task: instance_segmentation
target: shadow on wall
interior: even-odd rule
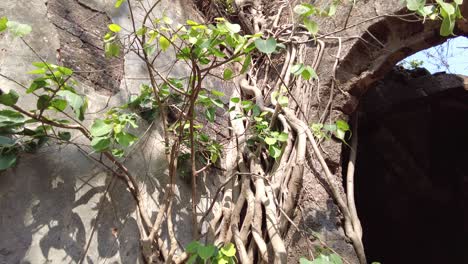
[[[16,168],[0,173],[0,263],[79,263],[91,237],[92,239],[84,262],[99,263],[105,260],[111,263],[137,263],[140,256],[139,247],[139,231],[136,224],[134,200],[119,180],[112,184],[107,196],[103,196],[112,176],[104,174],[104,170],[79,153],[75,148],[66,148],[60,151],[54,148],[29,156],[23,155],[20,163]],[[86,22],[110,23],[102,10],[93,10],[110,3],[112,7],[115,1],[83,0],[64,1],[60,0],[49,1],[49,14],[43,0],[9,0],[0,2],[0,10],[6,11],[5,15],[34,25],[30,38],[34,48],[47,60],[54,60],[57,47],[63,49],[62,63],[74,65],[74,60],[79,61],[82,73],[79,77],[86,78],[92,84],[101,75],[89,74],[85,71],[102,68],[102,61],[94,62],[97,47],[101,47],[100,40],[107,25],[92,29],[89,36],[81,31],[90,29],[82,18],[87,18]],[[161,137],[161,126],[155,125],[155,129],[151,130],[126,163],[140,184],[143,197],[147,199],[149,209],[153,209],[155,214],[168,180]],[[123,77],[120,91],[111,100],[90,88],[86,93],[90,98],[90,112],[97,112],[106,106],[127,99],[126,95],[139,91],[139,85],[148,81],[146,72],[140,60],[128,55],[125,59],[125,76],[121,76],[122,61],[107,65],[105,77],[114,76],[112,80],[101,80],[103,87],[119,85],[113,80]],[[179,213],[174,217],[176,232],[182,245],[190,242],[191,226],[186,224],[190,219],[190,186],[180,184],[173,210]],[[38,60],[31,53],[23,57],[24,50],[10,45],[1,58],[2,68],[15,78],[29,78],[23,74],[32,60]],[[193,18],[190,8],[184,1],[170,2],[161,2],[161,8],[155,8],[154,16],[160,16],[167,7],[167,15],[176,18]],[[112,8],[113,12],[120,12],[113,17],[113,23],[119,23],[124,28],[131,28],[125,2],[120,10]],[[136,7],[136,17],[143,18],[142,14],[153,1],[138,1],[137,5],[143,4],[146,8]],[[167,66],[173,59],[171,54],[158,61],[158,66]],[[76,51],[64,46],[71,36],[76,42]],[[187,69],[183,67],[175,67],[172,73],[176,76],[183,75]],[[57,26],[66,25],[66,30],[56,36],[52,23]],[[146,129],[148,124],[141,124],[141,135]],[[91,58],[83,62],[82,57]],[[81,42],[88,45],[81,46]]]
[[[420,73],[415,77],[416,72],[394,72],[388,75],[361,100],[362,113],[359,122],[359,140],[356,173],[356,199],[359,213],[364,230],[363,240],[369,260],[385,263],[467,263],[468,257],[466,250],[466,228],[467,212],[465,207],[468,173],[468,91],[463,88],[463,79],[457,76],[444,74],[433,76]]]
[[[134,218],[130,217],[135,209],[131,198],[119,181],[112,181],[101,169],[82,155],[66,149],[59,151],[53,150],[38,154],[32,157],[23,157],[20,166],[0,175],[0,244],[0,263],[78,263],[82,257],[90,237],[94,233],[88,253],[91,257],[87,257],[88,263],[96,263],[107,258],[122,263],[136,263],[139,255],[138,229]],[[103,198],[103,195],[109,185],[109,194]],[[73,165],[66,159],[74,158]]]

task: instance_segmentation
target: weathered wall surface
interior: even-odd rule
[[[135,207],[132,199],[122,183],[109,174],[98,164],[72,146],[46,146],[34,155],[23,155],[14,169],[0,173],[0,263],[77,263],[82,260],[86,263],[138,263],[140,258],[139,231],[136,224]],[[143,65],[135,55],[129,54],[120,59],[105,60],[101,40],[111,19],[125,28],[131,28],[128,10],[125,5],[119,10],[112,9],[115,1],[45,0],[23,1],[12,0],[0,2],[0,16],[32,25],[34,31],[24,39],[44,60],[69,66],[76,72],[76,78],[80,83],[79,91],[88,96],[89,102],[88,116],[84,123],[89,125],[91,120],[103,114],[112,106],[126,102],[131,94],[138,93],[141,82],[146,82],[147,74]],[[126,164],[135,174],[148,204],[153,208],[157,208],[161,193],[167,182],[166,167],[161,146],[161,128],[156,120],[151,129],[134,148]],[[20,39],[4,34],[0,40],[0,73],[28,87],[32,76],[25,73],[32,69],[31,62],[40,60]],[[175,209],[181,212],[175,219],[176,231],[186,235],[191,233],[189,206],[189,187],[180,183]],[[155,10],[155,16],[165,12],[168,16],[184,18],[187,7],[177,2],[167,2],[162,4],[171,8]],[[24,95],[25,89],[5,78],[0,78],[0,86],[4,92],[13,89]],[[30,94],[21,98],[19,104],[26,108],[34,101]],[[159,58],[159,65],[168,65],[171,61],[170,55]],[[143,120],[140,125],[141,135],[149,127]],[[186,244],[191,240],[189,236],[180,236],[180,242]],[[137,8],[136,13],[140,14],[144,11]],[[174,71],[183,73],[183,67]]]
[[[355,6],[339,6],[335,17],[322,19],[318,24],[326,50],[316,70],[320,78],[320,88],[302,85],[311,91],[311,107],[304,117],[309,123],[317,122],[324,111],[331,109],[326,120],[346,119],[357,110],[361,98],[369,89],[373,89],[373,84],[385,76],[397,62],[414,53],[446,41],[439,33],[440,22],[412,23],[388,14],[406,14],[403,2],[398,0],[384,1],[364,1],[357,1]],[[323,180],[323,174],[320,170],[320,165],[311,157],[308,161],[303,180],[303,187],[299,203],[303,209],[297,212],[295,222],[307,230],[312,230],[321,234],[326,243],[335,249],[351,263],[357,263],[353,251],[344,241],[344,236],[340,227],[342,219],[330,195],[330,190]],[[334,183],[343,187],[342,152],[342,145],[338,142],[329,141],[322,143],[325,158],[332,171],[336,176]],[[290,244],[295,246],[290,249],[289,255],[291,260],[297,261],[300,257],[308,254],[308,239],[291,229],[289,235]],[[311,65],[317,56],[316,43],[306,44],[305,63]],[[456,25],[455,32],[459,35],[468,35],[467,20],[461,20]],[[315,6],[326,7],[332,1],[314,1]],[[465,1],[461,9],[463,16],[468,17],[468,5]],[[333,76],[334,64],[338,57],[336,76]],[[379,259],[368,259],[368,261],[379,261]],[[285,20],[290,21],[287,13]],[[309,239],[314,240],[313,236],[309,235]],[[316,239],[315,244],[321,244]]]
[[[97,164],[71,146],[52,146],[41,149],[39,154],[22,156],[17,167],[0,174],[0,263],[78,263],[90,243],[84,260],[88,263],[137,263],[140,255],[134,203],[121,183],[108,174]],[[88,23],[83,23],[83,17],[91,24],[113,20],[125,29],[131,28],[126,5],[118,10],[112,9],[113,1],[57,0],[48,2],[44,0],[7,0],[0,2],[0,15],[33,25],[33,33],[25,39],[44,59],[54,62],[58,59],[66,65],[73,65],[77,62],[84,66],[76,70],[83,81],[80,90],[90,98],[89,120],[105,112],[103,108],[125,102],[131,93],[137,93],[139,84],[146,79],[146,71],[137,56],[132,54],[116,60],[101,73],[103,51],[99,49],[99,36],[104,35],[105,27],[86,28]],[[336,79],[340,91],[334,91],[331,119],[342,117],[355,109],[358,97],[396,61],[413,52],[441,41],[435,23],[421,26],[416,23],[410,24],[388,17],[369,18],[388,13],[394,13],[402,8],[400,0],[386,1],[357,1],[357,6],[351,9],[340,6],[334,19],[321,22],[321,31],[330,33],[338,31],[347,23],[356,27],[334,34],[342,38],[343,44]],[[302,209],[294,220],[302,226],[321,234],[324,241],[348,259],[350,263],[356,263],[353,249],[345,240],[340,224],[340,215],[329,194],[317,165],[312,156],[309,170],[304,176],[303,189],[300,202]],[[156,121],[151,130],[137,146],[126,164],[137,176],[148,203],[155,208],[167,181],[161,146],[160,128]],[[31,69],[29,63],[39,60],[20,41],[4,35],[0,41],[0,72],[26,86],[30,77],[24,73]],[[327,50],[317,70],[322,81],[321,102],[313,102],[308,122],[319,116],[331,95],[330,86],[335,55],[338,50],[337,39],[324,39]],[[174,219],[178,234],[191,234],[189,186],[180,183],[175,209],[181,213]],[[308,254],[306,239],[291,229],[288,242],[291,263]],[[187,14],[188,3],[164,1],[155,12],[161,15],[164,11],[173,18],[192,18],[192,14]],[[326,143],[327,159],[336,175],[335,184],[341,184],[340,143]],[[25,93],[22,88],[4,78],[0,78],[0,87],[4,90],[13,89]],[[71,10],[68,17],[61,13],[74,8],[84,9],[80,15]],[[190,236],[179,235],[180,243],[185,244],[191,240]],[[168,66],[171,58],[157,60],[160,66]],[[460,24],[457,32],[468,32],[465,24]],[[31,100],[21,99],[20,104],[27,107]],[[362,47],[361,38],[374,45]],[[309,54],[314,54],[314,44],[308,44]],[[304,62],[310,64],[314,56],[308,55]],[[75,49],[81,49],[87,54],[73,54]],[[331,1],[316,1],[318,5],[326,5]],[[147,124],[141,123],[141,133],[146,129]],[[176,68],[175,72],[184,73],[184,68]],[[464,13],[466,18],[468,5],[464,4]],[[86,60],[75,62],[73,58]],[[92,35],[82,35],[86,31]]]

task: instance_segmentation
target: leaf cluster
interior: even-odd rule
[[[456,20],[464,18],[461,14],[460,6],[461,6],[464,0],[455,0],[449,4],[443,0],[437,0],[433,3],[427,4],[425,0],[405,0],[406,6],[410,11],[415,11],[419,15],[423,17],[424,22],[427,18],[431,20],[441,19],[442,21],[440,29],[440,36],[446,36],[453,35],[453,32],[455,25]]]
[[[204,245],[197,241],[193,241],[187,246],[186,250],[190,256],[187,262],[189,264],[201,263],[224,264],[231,264],[235,263],[236,257],[236,249],[233,243],[229,243],[220,248],[213,245]]]
[[[23,37],[27,35],[32,31],[32,27],[29,25],[21,23],[14,21],[9,21],[7,17],[1,17],[0,20],[0,33],[6,30],[7,30],[12,33],[15,37]]]
[[[23,115],[15,111],[4,109],[6,110],[0,110],[0,170],[4,170],[14,166],[17,161],[17,157],[20,152],[27,152],[31,153],[34,152],[48,141],[48,134],[52,128],[46,125],[38,125],[34,120],[25,118]],[[63,137],[69,139],[69,133],[65,132],[59,132],[59,137]],[[9,94],[12,94],[11,90]]]
[[[340,256],[334,253],[329,255],[321,254],[312,261],[308,260],[305,258],[300,258],[299,264],[342,264],[343,262]]]
[[[131,128],[137,128],[138,126],[136,122],[136,114],[132,113],[126,113],[118,108],[114,108],[108,112],[105,119],[95,119],[90,131],[92,137],[91,146],[96,152],[111,151],[114,156],[121,157],[124,155],[124,149],[132,145],[137,141],[138,137],[127,131]]]
[[[314,36],[318,34],[319,28],[317,22],[313,20],[313,16],[324,17],[330,17],[334,15],[340,2],[339,0],[333,0],[327,8],[322,9],[312,4],[308,3],[302,3],[295,6],[293,10],[295,14],[299,15],[299,20],[303,23],[304,27]]]
[[[105,56],[108,57],[118,57],[120,54],[120,49],[121,51],[120,45],[118,41],[118,32],[122,31],[121,30],[121,27],[117,24],[111,24],[107,26],[109,30],[103,38],[104,42],[104,46]]]
[[[331,139],[331,135],[338,139],[345,143],[347,143],[345,137],[346,133],[351,131],[348,123],[346,121],[342,120],[337,120],[334,124],[330,124],[314,123],[311,125],[311,129],[315,137],[319,139],[325,138],[326,139]]]
[[[87,98],[77,93],[70,78],[73,72],[70,68],[42,62],[33,62],[34,69],[28,73],[39,76],[32,81],[26,92],[28,94],[34,94],[37,98],[34,110],[29,111],[29,116],[34,116],[34,118],[27,118],[24,113],[17,110],[16,105],[19,99],[17,91],[11,90],[7,93],[0,93],[0,104],[13,108],[13,110],[0,110],[0,145],[0,170],[6,169],[16,164],[17,156],[21,151],[30,152],[34,151],[39,147],[45,144],[50,137],[62,141],[68,141],[72,138],[70,132],[64,131],[55,131],[54,127],[39,121],[41,118],[62,124],[68,123],[68,121],[55,119],[46,116],[47,113],[65,113],[69,107],[74,113],[77,120],[84,120],[84,116],[87,106]]]
[[[273,130],[270,128],[270,124],[266,118],[269,112],[263,112],[258,115],[254,114],[253,115],[254,122],[253,129],[255,136],[247,142],[253,147],[255,141],[262,142],[268,146],[268,152],[271,157],[275,159],[279,158],[283,152],[282,148],[284,144],[288,139],[288,133]]]

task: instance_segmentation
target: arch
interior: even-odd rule
[[[369,26],[359,37],[360,41],[356,41],[343,58],[337,69],[337,81],[341,83],[351,95],[341,108],[348,114],[352,113],[356,109],[359,99],[377,80],[381,79],[401,60],[415,53],[442,43],[448,39],[441,36],[439,32],[440,22],[436,21],[427,21],[424,24],[415,22],[411,22],[406,19],[393,16],[385,16],[385,17]],[[461,36],[468,36],[468,19],[458,21],[454,31],[455,35],[450,37]],[[468,17],[468,4],[464,3],[460,9],[464,17]],[[397,14],[404,14],[400,12]]]

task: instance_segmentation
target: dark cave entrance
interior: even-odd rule
[[[441,74],[431,75],[423,69],[419,69],[411,71],[400,69],[393,71],[369,90],[361,100],[359,118],[359,138],[355,179],[355,191],[357,208],[363,228],[363,240],[369,262],[378,261],[384,264],[427,263],[468,263],[468,216],[465,203],[468,197],[468,91],[463,86],[463,78],[457,75]]]

